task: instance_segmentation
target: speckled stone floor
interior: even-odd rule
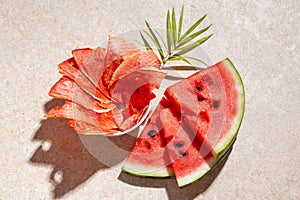
[[[0,165],[0,199],[50,199],[56,197],[66,199],[222,199],[300,199],[300,141],[299,72],[300,52],[299,48],[300,38],[300,2],[296,0],[276,1],[267,0],[197,1],[188,0],[184,1],[103,1],[52,1],[48,0],[16,1],[2,1],[0,3],[0,127],[0,150],[1,154]],[[149,179],[133,177],[120,172],[117,168],[108,168],[89,153],[82,140],[66,125],[66,121],[57,119],[47,120],[42,117],[46,111],[62,102],[51,99],[46,93],[59,77],[56,65],[71,55],[70,50],[81,47],[97,47],[110,33],[117,34],[136,29],[144,28],[144,19],[148,20],[156,27],[164,27],[166,11],[173,6],[178,10],[184,2],[186,7],[186,24],[190,24],[202,15],[208,13],[207,22],[213,24],[212,31],[216,34],[203,47],[214,63],[228,57],[234,62],[244,81],[246,93],[246,113],[237,140],[229,157],[207,176],[189,187],[178,189],[174,179]],[[109,140],[97,137],[102,150],[99,154],[106,155],[106,160],[111,165],[117,165],[123,159],[122,155],[117,156],[103,144]],[[121,144],[127,142],[126,151],[133,142],[129,137],[110,139],[111,144]]]

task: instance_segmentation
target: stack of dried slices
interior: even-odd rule
[[[148,50],[144,51],[139,50],[134,44],[125,39],[113,36],[109,36],[107,48],[100,48],[92,49],[90,48],[76,49],[72,51],[73,57],[63,62],[58,65],[59,71],[63,76],[55,84],[50,90],[49,95],[55,98],[64,99],[66,103],[61,107],[55,107],[46,114],[46,117],[51,118],[61,117],[69,119],[69,124],[77,132],[83,134],[114,134],[128,129],[138,122],[148,107],[149,101],[155,97],[152,90],[159,87],[166,74],[157,70],[161,67],[161,63],[153,51]]]

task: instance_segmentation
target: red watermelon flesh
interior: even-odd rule
[[[135,112],[129,116],[125,118],[124,116],[127,116],[127,114],[126,112],[123,116],[123,119],[125,119],[119,126],[120,129],[123,130],[127,130],[129,129],[139,122],[142,117],[148,108],[148,106],[146,106],[141,110],[139,110]]]
[[[165,76],[165,73],[155,71],[147,70],[137,70],[125,76],[114,84],[110,89],[110,93],[112,97],[113,102],[117,104],[117,107],[122,111],[123,119],[128,119],[125,124],[134,124],[138,121],[132,121],[133,117],[130,116],[135,115],[139,116],[139,115],[149,104],[152,99],[156,97],[152,90],[160,87],[161,82]],[[125,125],[121,127],[126,127]]]
[[[152,99],[154,97],[152,91],[154,89],[159,87],[166,74],[162,72],[149,70],[137,70],[128,74],[118,81],[113,84],[110,89],[110,94],[113,101],[123,105],[124,107],[128,107],[128,104],[134,106],[139,109],[141,109],[145,106],[149,104],[149,99]],[[137,104],[135,101],[143,101]]]
[[[65,104],[61,107],[56,107],[50,110],[46,115],[46,117],[51,118],[62,118],[73,119],[77,121],[83,122],[101,128],[104,132],[107,130],[117,129],[119,128],[116,123],[116,121],[123,121],[122,117],[119,112],[114,112],[115,109],[111,111],[104,113],[96,113],[85,108],[79,105],[69,101],[65,101]]]
[[[181,116],[175,111],[172,108],[169,108],[161,110],[160,115],[161,122],[163,123],[163,130],[164,136],[167,141],[167,146],[166,146],[172,168],[175,174],[177,182],[179,187],[183,187],[195,181],[204,175],[205,173],[209,171],[210,167],[216,160],[212,154],[207,154],[207,151],[205,151],[205,157],[202,157],[201,149],[202,145],[198,138],[188,130],[181,126]]]
[[[122,78],[123,76],[142,68],[148,68],[146,67],[155,68],[159,68],[161,64],[160,61],[156,55],[153,51],[147,50],[149,51],[141,51],[131,55],[125,60],[121,64],[121,65],[117,67],[112,76],[109,85],[109,87],[114,84],[114,82]]]
[[[171,86],[166,90],[165,94],[172,103],[176,109],[182,116],[185,123],[193,133],[196,133],[199,140],[209,145],[212,152],[216,156],[220,156],[233,140],[239,128],[243,116],[244,108],[244,91],[240,76],[229,59],[226,59],[204,70],[200,71],[189,77]]]
[[[105,64],[106,49],[98,47],[99,48],[93,49],[87,48],[72,50],[72,54],[80,70],[97,88],[101,92],[106,96],[109,97],[109,95],[106,87],[102,85],[102,81],[100,81],[105,68],[104,64]]]
[[[56,98],[64,99],[70,101],[72,101],[86,108],[99,113],[107,112],[115,108],[115,104],[105,104],[102,102],[98,101],[82,90],[75,82],[68,78],[64,76],[58,81],[55,84],[51,89],[48,94],[53,97]]]
[[[86,92],[94,98],[102,102],[110,104],[111,102],[112,101],[95,87],[87,78],[79,69],[73,57],[64,61],[58,65],[59,73],[60,73],[74,81],[74,82]]]
[[[166,104],[164,104],[165,99],[163,99],[155,110],[151,116],[147,121],[145,127],[142,131],[138,138],[127,159],[125,163],[122,168],[125,171],[129,173],[141,176],[145,176],[164,177],[173,176],[173,171],[170,165],[169,157],[165,148],[166,142],[163,135],[162,129],[162,125],[160,121],[160,112]]]

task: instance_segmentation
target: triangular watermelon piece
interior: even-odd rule
[[[144,128],[131,151],[125,163],[122,168],[122,170],[135,175],[142,176],[161,177],[165,177],[174,176],[173,171],[170,165],[169,157],[165,148],[166,142],[163,135],[161,122],[160,121],[160,111],[166,107],[164,98],[148,120]]]
[[[215,156],[220,156],[234,139],[237,133],[243,117],[245,100],[244,99],[244,88],[240,76],[229,59],[224,60],[204,70],[200,71],[189,77],[171,86],[166,90],[165,94],[173,105],[177,112],[181,113],[184,122],[192,132],[196,134],[200,141],[207,143],[210,147],[210,149]]]
[[[179,187],[183,187],[197,180],[209,171],[211,167],[216,161],[213,155],[209,153],[207,155],[207,150],[204,150],[204,156],[202,156],[201,149],[205,149],[201,146],[203,146],[196,136],[188,130],[182,126],[181,121],[181,116],[175,111],[171,108],[161,110],[160,115],[161,122],[163,123],[163,130],[164,136],[167,141],[167,146],[166,146],[171,164]]]

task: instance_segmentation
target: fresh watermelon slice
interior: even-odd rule
[[[210,146],[210,149],[215,156],[220,156],[234,139],[237,133],[243,117],[245,100],[244,99],[244,91],[243,84],[239,75],[231,61],[226,59],[185,79],[171,86],[166,90],[165,94],[178,112],[181,113],[183,121],[189,127],[192,132],[196,133],[200,140]]]
[[[109,85],[109,87],[114,84],[117,80],[121,79],[123,76],[139,69],[144,68],[146,69],[148,67],[153,68],[158,68],[162,65],[160,61],[154,52],[150,50],[146,51],[141,51],[131,55],[118,66],[112,75]]]
[[[75,82],[68,78],[64,76],[58,81],[55,84],[51,89],[48,94],[53,97],[56,98],[64,99],[69,101],[73,101],[73,102],[85,107],[85,108],[89,109],[98,113],[101,113],[110,111],[116,107],[115,105],[111,103],[109,104],[105,104],[93,98],[88,94],[81,89]]]
[[[111,102],[112,101],[95,87],[87,78],[79,69],[73,57],[71,58],[66,60],[59,64],[58,65],[59,73],[69,78],[73,81],[86,92],[94,98],[102,102],[110,104]]]
[[[170,108],[161,110],[160,115],[161,122],[163,123],[163,130],[164,136],[167,141],[167,145],[166,146],[170,161],[179,187],[185,186],[195,181],[207,173],[216,161],[216,160],[212,154],[207,154],[206,149],[204,152],[205,156],[202,156],[201,147],[203,146],[196,136],[182,126],[181,125],[181,116],[175,111]]]
[[[166,149],[165,150],[166,141],[163,136],[162,127],[160,120],[160,111],[166,107],[165,99],[163,99],[153,113],[150,118],[148,118],[147,122],[144,128],[131,151],[125,163],[122,168],[122,170],[135,175],[142,176],[165,177],[174,176],[173,171],[170,165],[169,157],[168,157]]]

